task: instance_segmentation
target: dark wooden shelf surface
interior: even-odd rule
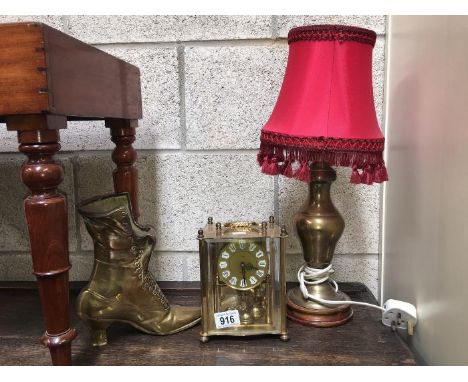
[[[90,344],[89,332],[76,316],[74,309],[74,302],[82,284],[71,284],[72,325],[80,332],[73,344],[73,365],[415,365],[416,361],[413,354],[397,334],[381,324],[379,310],[354,306],[354,316],[350,323],[336,328],[310,328],[289,321],[290,342],[285,343],[273,336],[238,338],[233,337],[213,338],[206,344],[199,343],[199,326],[171,336],[153,336],[140,333],[130,325],[116,324],[108,330],[108,345],[100,348],[93,348]],[[37,345],[43,328],[40,304],[37,291],[28,284],[0,283],[0,365],[51,365],[48,349]],[[198,305],[200,299],[196,284],[160,283],[171,304],[188,305]],[[376,303],[375,299],[364,285],[357,283],[341,283],[340,288],[356,300]]]

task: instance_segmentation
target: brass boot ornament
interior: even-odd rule
[[[154,229],[149,226],[143,226],[134,221],[128,193],[106,195],[89,200],[80,206],[78,210],[84,219],[86,227],[93,240],[95,260],[90,281],[80,294],[77,301],[78,316],[91,328],[93,346],[107,345],[107,328],[114,322],[125,322],[145,333],[155,335],[173,334],[193,326],[200,321],[201,309],[197,307],[189,307],[171,306],[147,268],[156,242]]]

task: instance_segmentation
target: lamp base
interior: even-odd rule
[[[344,293],[340,291],[336,292],[329,282],[325,282],[317,285],[307,285],[308,293],[319,298],[336,301],[343,301],[343,305],[333,306],[328,306],[320,304],[311,300],[305,300],[299,287],[295,287],[288,292],[287,299],[287,315],[289,319],[304,325],[318,327],[332,327],[341,325],[349,321],[353,315],[353,311],[350,305],[345,303],[351,299]]]

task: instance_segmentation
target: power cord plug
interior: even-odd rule
[[[389,299],[383,304],[382,322],[384,325],[390,327],[394,330],[397,328],[402,329],[407,331],[409,335],[413,335],[413,329],[417,322],[417,314],[415,306],[409,303],[393,299]]]

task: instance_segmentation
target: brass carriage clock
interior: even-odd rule
[[[281,340],[288,341],[286,321],[285,250],[286,229],[278,227],[271,216],[268,223],[242,222],[227,223],[223,225],[219,223],[213,224],[213,219],[208,217],[208,224],[198,232],[202,296],[202,315],[201,342],[207,342],[210,336],[221,335],[242,336],[268,334],[278,334]]]

